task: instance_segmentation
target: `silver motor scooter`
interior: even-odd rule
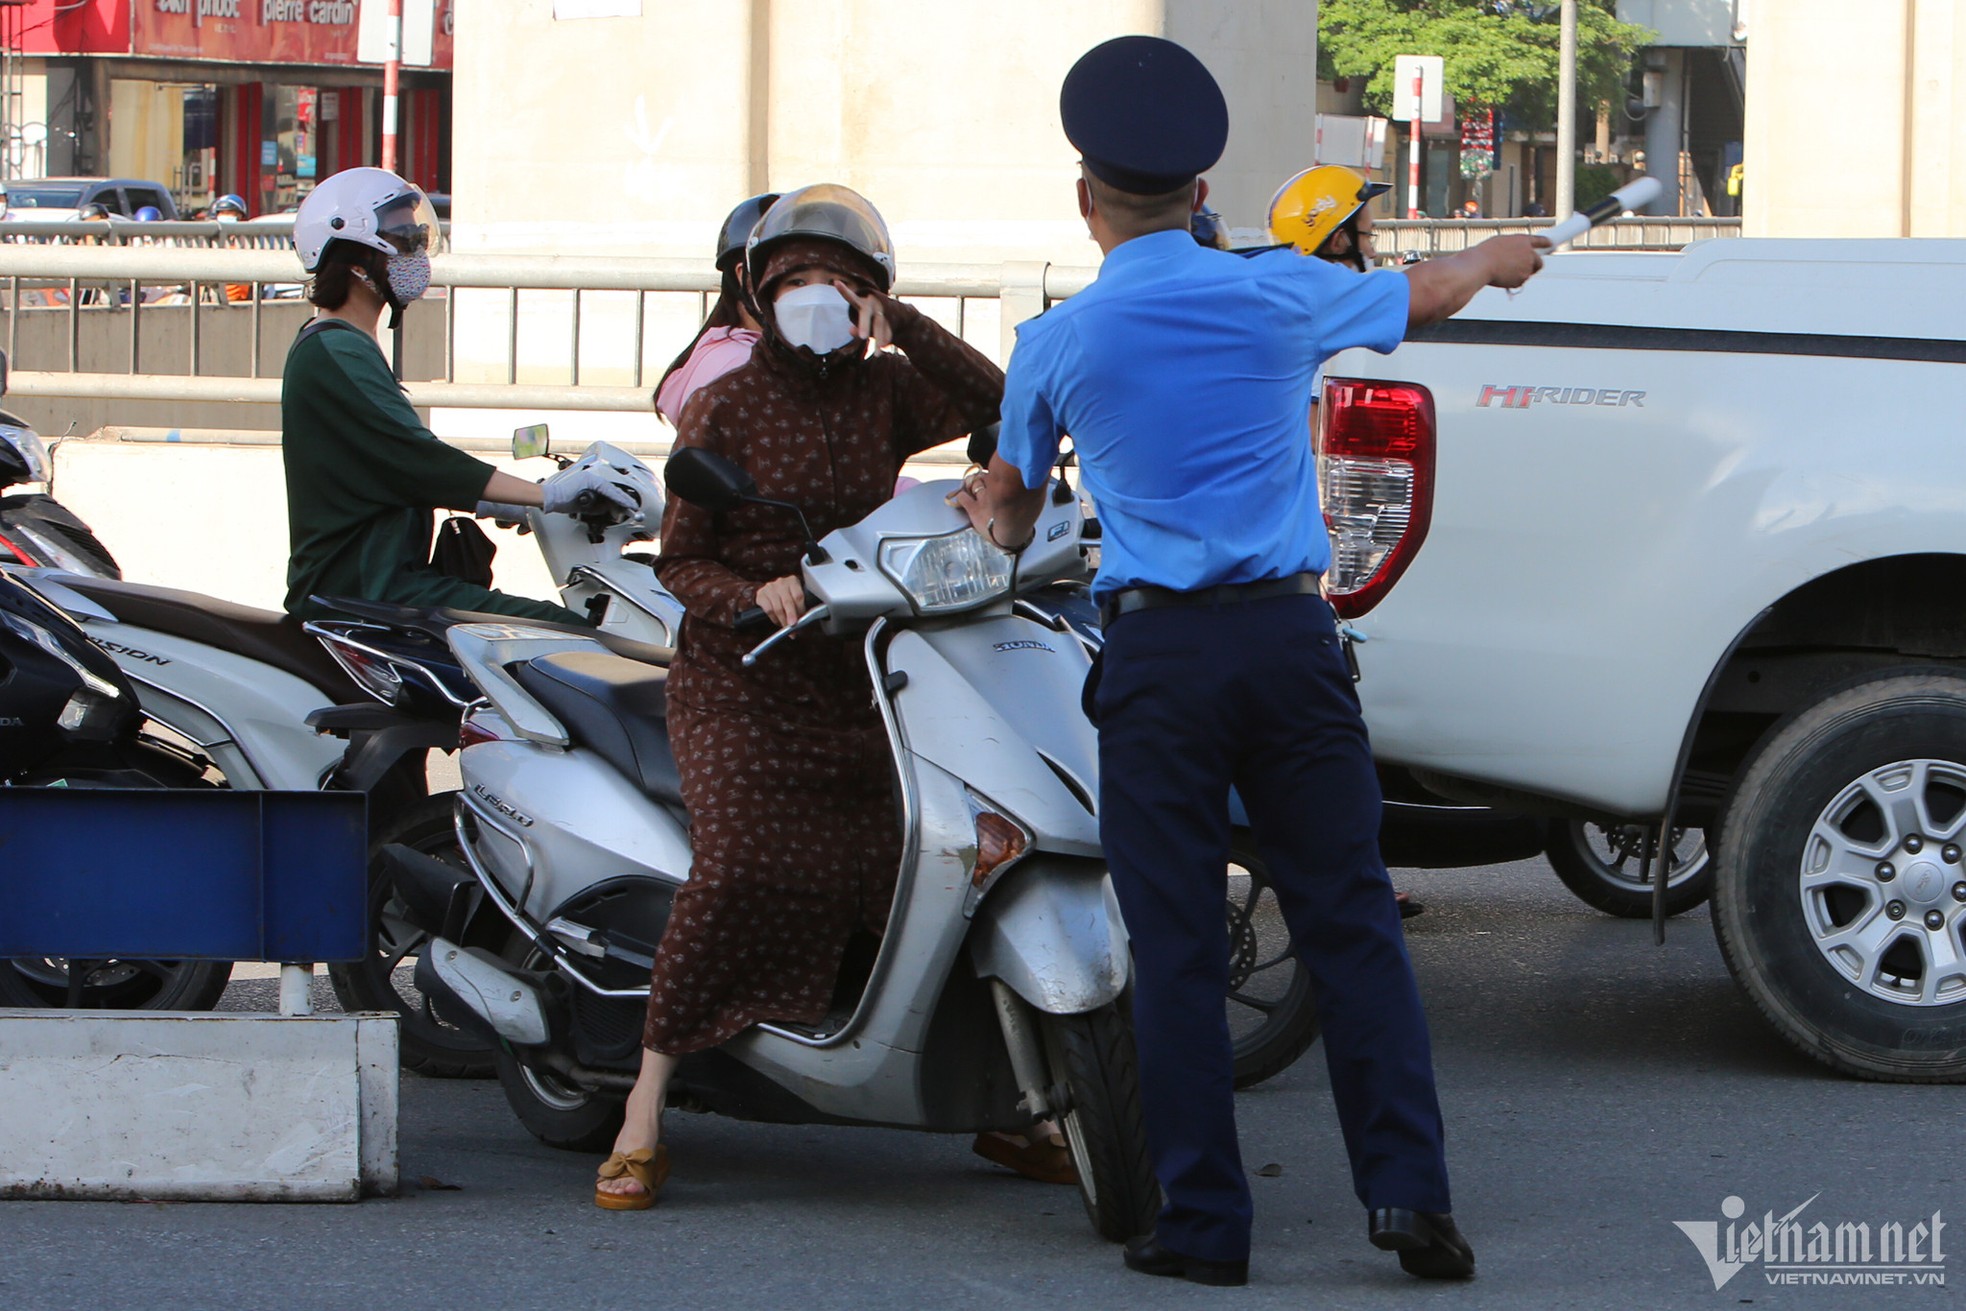
[[[944,499],[953,482],[920,485],[809,548],[802,575],[814,606],[747,657],[769,659],[775,642],[808,624],[861,639],[890,743],[904,840],[890,921],[870,964],[843,970],[834,1012],[817,1026],[766,1023],[680,1063],[669,1104],[757,1120],[877,1125],[941,1132],[1020,1131],[1051,1117],[1062,1122],[1094,1227],[1112,1241],[1150,1230],[1160,1198],[1147,1158],[1124,994],[1131,960],[1097,836],[1096,738],[1078,704],[1090,657],[1065,624],[1014,598],[1083,569],[1080,504],[1063,482],[1052,485],[1032,546],[1015,558],[986,543]],[[555,1146],[597,1151],[611,1140],[638,1061],[649,971],[675,889],[688,878],[692,849],[663,717],[665,670],[610,654],[593,642],[507,623],[453,628],[451,649],[488,702],[464,720],[458,828],[476,887],[442,864],[398,850],[399,882],[445,930],[420,959],[417,982],[446,1015],[498,1035],[501,1082],[516,1113],[534,1134]],[[670,491],[714,510],[760,500],[747,475],[717,457],[686,449],[669,460]],[[457,945],[468,922],[488,904],[514,927],[504,954]]]

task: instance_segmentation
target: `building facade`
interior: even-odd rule
[[[1874,0],[1858,7],[1839,0],[1757,0],[1746,18],[1748,50],[1757,73],[1749,83],[1743,176],[1743,219],[1746,235],[1794,237],[1966,237],[1966,0]]]
[[[0,8],[0,168],[8,178],[106,175],[145,178],[166,184],[183,212],[196,212],[221,193],[239,193],[254,214],[291,210],[318,179],[346,167],[380,162],[382,72],[372,30],[364,42],[364,11],[379,9],[371,0],[28,0]],[[430,190],[448,191],[453,0],[405,6],[430,28],[405,32],[405,57],[428,61],[404,68],[398,169]]]
[[[719,220],[743,196],[827,180],[851,185],[873,199],[891,223],[904,262],[1036,259],[1091,265],[1098,258],[1073,205],[1077,155],[1059,130],[1058,93],[1065,71],[1091,45],[1126,32],[1166,35],[1195,49],[1225,88],[1232,123],[1228,155],[1209,176],[1216,206],[1236,224],[1256,223],[1276,186],[1309,163],[1315,113],[1315,6],[1294,0],[1077,0],[1066,6],[1043,0],[937,0],[500,0],[498,23],[467,22],[457,36],[454,248],[458,249],[612,251],[708,258]]]

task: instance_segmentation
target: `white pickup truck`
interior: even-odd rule
[[[1606,823],[1705,828],[1712,839],[1714,928],[1732,973],[1786,1038],[1828,1065],[1873,1078],[1966,1082],[1966,370],[1966,242],[1718,240],[1671,254],[1558,254],[1517,296],[1485,291],[1459,318],[1419,335],[1391,357],[1349,351],[1328,363],[1319,461],[1336,553],[1332,599],[1360,633],[1361,692],[1376,754],[1450,796]]]

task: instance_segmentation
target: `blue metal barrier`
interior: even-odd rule
[[[350,792],[0,788],[0,957],[133,958],[338,962],[361,959],[367,952],[367,797]]]

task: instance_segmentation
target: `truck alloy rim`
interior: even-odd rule
[[[1962,863],[1962,830],[1966,830],[1966,765],[1920,758],[1881,766],[1847,785],[1821,811],[1806,840],[1799,872],[1799,891],[1805,921],[1820,953],[1842,976],[1871,995],[1900,1005],[1935,1006],[1966,1002],[1966,949],[1961,934],[1966,918],[1966,864]]]

